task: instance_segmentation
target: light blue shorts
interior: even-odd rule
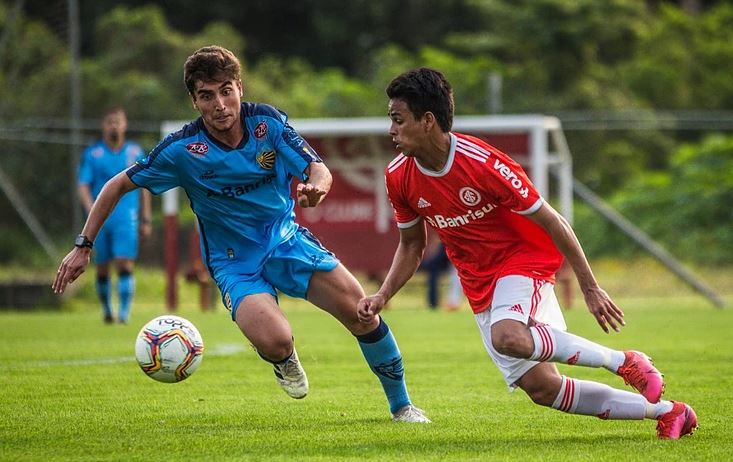
[[[109,262],[114,259],[127,259],[136,260],[138,253],[138,225],[137,221],[120,221],[119,223],[109,222],[104,225],[95,239],[94,244],[94,264],[104,264]]]
[[[274,249],[266,259],[260,271],[252,274],[246,274],[224,271],[217,274],[216,280],[222,295],[223,304],[231,313],[232,320],[235,320],[237,308],[245,296],[261,293],[268,293],[277,298],[278,290],[290,296],[305,299],[311,277],[315,271],[322,271],[327,272],[333,270],[340,263],[335,255],[323,247],[316,237],[307,228],[299,227],[298,231],[289,239]]]

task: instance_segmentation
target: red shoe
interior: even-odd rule
[[[672,401],[673,405],[672,410],[659,417],[657,427],[657,436],[661,439],[671,439],[676,440],[685,435],[692,434],[698,425],[697,417],[693,409],[687,403]]]
[[[651,403],[657,403],[660,399],[665,387],[662,374],[653,366],[651,359],[643,353],[634,351],[625,351],[625,362],[618,369],[617,374],[623,378],[626,384],[631,385]]]

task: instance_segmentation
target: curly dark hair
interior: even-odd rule
[[[213,82],[222,82],[228,80],[240,80],[241,65],[237,57],[229,50],[220,46],[213,45],[201,48],[188,57],[184,65],[184,82],[189,93],[194,96],[195,88],[196,81]]]
[[[404,101],[417,120],[427,112],[433,113],[441,129],[445,132],[449,132],[452,128],[454,108],[454,104],[452,86],[441,72],[430,68],[422,67],[404,73],[393,79],[386,89],[387,96],[391,99],[398,99]]]

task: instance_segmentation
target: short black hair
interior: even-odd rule
[[[451,85],[440,71],[424,67],[421,67],[404,73],[393,79],[386,89],[387,96],[391,99],[398,99],[404,101],[416,119],[422,118],[426,112],[432,112],[443,132],[449,132],[452,128],[454,108],[453,92]]]

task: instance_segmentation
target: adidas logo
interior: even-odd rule
[[[524,313],[522,308],[520,304],[516,304],[509,308],[509,311],[512,311],[517,312],[523,315]]]
[[[421,197],[420,197],[417,204],[418,208],[423,208],[430,207],[431,205],[428,201]]]

